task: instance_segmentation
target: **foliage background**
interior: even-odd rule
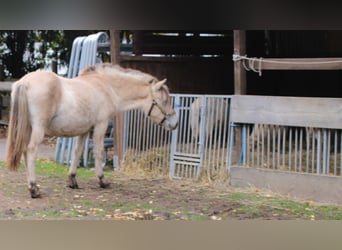
[[[67,66],[70,56],[73,40],[79,36],[86,36],[98,32],[94,30],[0,30],[0,78],[19,78],[28,72],[41,68],[47,67],[53,60],[57,61],[60,66]]]

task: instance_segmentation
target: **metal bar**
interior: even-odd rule
[[[337,138],[338,140],[337,131],[338,130],[334,130],[334,155],[333,164],[334,172],[334,176],[337,176]]]
[[[326,129],[327,133],[327,141],[326,158],[326,174],[329,174],[330,172],[330,153],[331,137],[331,131],[330,129]]]
[[[257,125],[254,125],[253,128],[251,135],[252,143],[251,150],[252,148],[252,160],[251,165],[254,166],[255,162],[254,158],[255,160],[255,129]]]
[[[276,146],[276,128],[279,126],[275,127],[272,130],[272,169],[275,169],[276,165],[275,160],[276,162],[276,152],[275,154]]]
[[[341,130],[339,130],[340,132],[340,174],[342,177],[342,134]]]
[[[257,154],[256,152],[257,156],[256,165],[259,166],[260,166],[260,124],[256,125],[258,126],[257,131]]]
[[[227,151],[229,152],[228,159],[228,164],[227,168],[229,174],[230,171],[230,168],[232,164],[233,149],[234,145],[234,124],[232,123],[230,123],[229,130],[229,137],[228,142],[229,140],[228,146],[229,150]],[[342,163],[342,158],[341,161]]]
[[[306,168],[305,172],[307,173],[309,172],[309,168],[310,154],[310,138],[311,134],[308,127],[306,127],[305,129],[306,135],[305,133],[306,139]]]
[[[278,139],[277,144],[278,144],[277,149],[277,167],[279,170],[280,164],[280,160],[281,144],[281,128],[280,125],[277,129],[277,141]]]
[[[297,171],[297,160],[298,144],[298,128],[295,128],[295,140],[294,145],[295,143],[294,154],[294,170]]]
[[[265,127],[267,128],[267,153],[266,151],[267,156],[267,160],[266,163],[267,161],[266,165],[268,169],[270,166],[270,126]]]
[[[303,150],[302,152],[303,146],[303,128],[300,128],[299,141],[299,171],[302,172],[302,166]]]
[[[319,174],[320,174],[320,166],[321,150],[321,132],[320,128],[317,132],[317,154],[316,169],[316,173]]]
[[[283,131],[283,138],[282,153],[282,165],[285,169],[285,157],[286,143],[285,144],[286,140],[286,130],[284,126]]]
[[[250,142],[249,138],[250,132],[250,125],[248,125],[250,124],[246,125],[247,130],[246,135],[246,140],[245,138],[246,142],[246,164],[248,165],[250,161],[249,158],[250,160],[250,153],[249,155],[250,149]]]
[[[312,168],[311,166],[312,170],[311,172],[314,173],[315,171],[315,151],[316,153],[315,144],[316,146],[315,142],[316,134],[317,131],[313,130],[312,141]]]
[[[261,125],[261,129],[262,127],[261,132],[261,166],[263,169],[264,165],[264,145],[265,147],[264,143],[265,144],[264,140],[265,142],[264,126],[265,125]]]

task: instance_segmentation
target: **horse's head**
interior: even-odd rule
[[[155,122],[167,129],[172,130],[178,127],[178,118],[171,104],[171,100],[167,86],[165,85],[166,79],[163,80],[158,82],[151,83],[150,88],[150,94],[149,101],[151,102],[150,107],[146,111],[148,116]]]

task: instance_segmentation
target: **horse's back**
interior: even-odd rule
[[[38,115],[41,117],[48,120],[52,117],[58,108],[61,98],[61,88],[60,77],[53,72],[43,71],[36,71],[27,74],[20,79],[14,83],[12,89],[14,93],[18,87],[22,85],[26,86],[27,104],[32,117]]]

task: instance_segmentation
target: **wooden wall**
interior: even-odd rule
[[[132,50],[130,55],[123,53],[119,57],[119,61],[122,66],[141,70],[150,73],[160,79],[167,78],[167,83],[172,93],[207,94],[233,94],[234,90],[233,67],[232,55],[233,49],[233,31],[206,31],[202,30],[192,31],[175,31],[148,31],[131,31],[133,39]]]
[[[169,58],[152,58],[130,57],[121,57],[120,64],[125,67],[129,67],[147,72],[155,76],[159,79],[167,78],[167,83],[172,93],[206,94],[233,94],[234,90],[233,69],[233,61],[223,58],[179,58],[175,59]]]
[[[160,78],[167,78],[172,92],[177,93],[212,94],[234,94],[234,67],[232,56],[234,52],[233,37],[233,31],[216,31],[227,35],[220,38],[192,36],[188,37],[183,35],[187,32],[197,33],[193,31],[173,31],[183,33],[180,37],[157,35],[163,31],[133,31],[133,47],[131,56],[124,55],[119,57],[122,65],[146,71]],[[256,30],[254,31],[246,31],[246,54],[251,57],[276,58],[299,58],[304,57],[308,58],[323,57],[342,57],[342,31],[272,31]],[[342,70],[263,70],[261,76],[251,71],[246,71],[247,84],[246,93],[252,95],[296,96],[317,97],[342,97]],[[162,53],[163,57],[158,58],[141,56],[145,54],[154,54]],[[205,58],[200,55],[205,54],[219,54],[219,57]]]

